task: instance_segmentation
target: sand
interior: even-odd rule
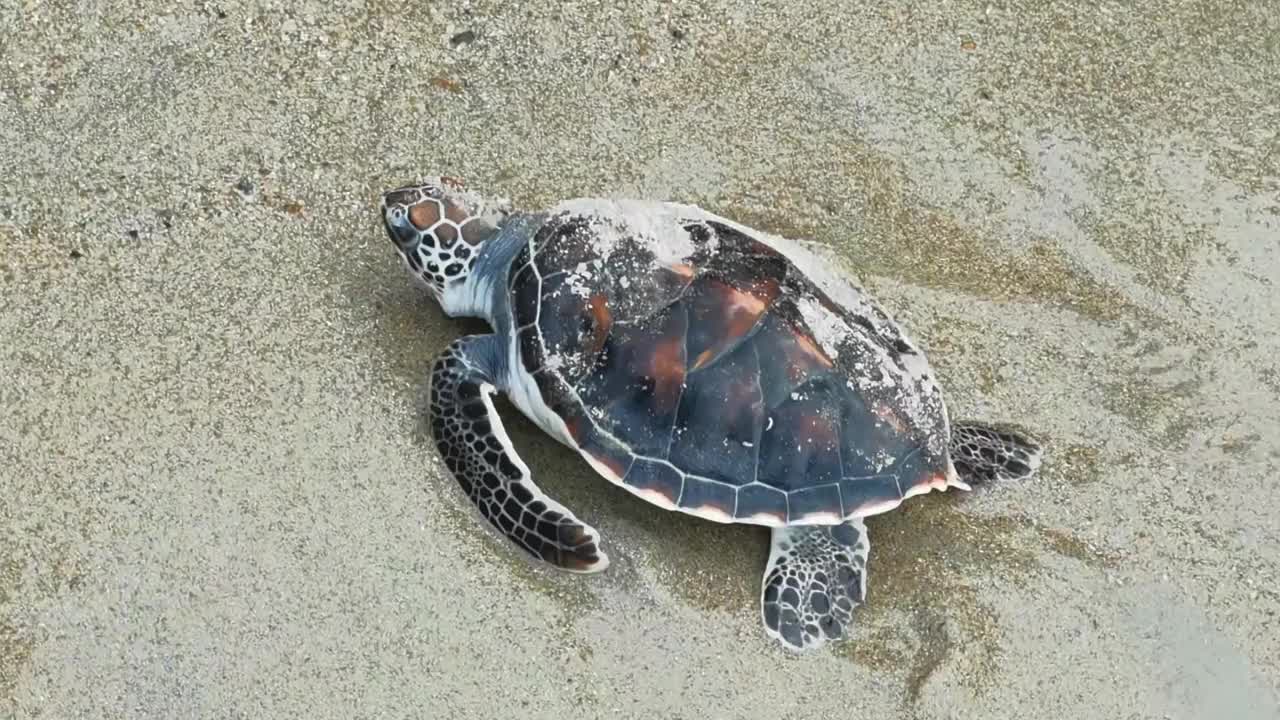
[[[172,717],[1135,718],[1280,718],[1280,338],[1273,319],[1280,311],[1280,12],[1263,2],[1055,3],[702,3],[408,2],[25,2],[0,5],[0,717],[25,718]],[[612,487],[505,407],[511,433],[542,485],[601,531],[614,565],[600,576],[567,576],[535,566],[479,524],[427,440],[419,412],[432,356],[476,323],[449,320],[405,278],[376,218],[378,192],[438,172],[532,210],[583,194],[687,201],[764,229],[829,245],[928,350],[957,416],[1016,423],[1049,445],[1043,476],[1031,483],[920,498],[870,522],[869,594],[852,639],[833,651],[794,658],[764,637],[757,607],[768,533],[666,514]]]

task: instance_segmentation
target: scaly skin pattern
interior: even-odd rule
[[[485,519],[529,554],[564,569],[582,572],[598,571],[608,564],[607,557],[600,551],[598,533],[536,487],[526,466],[514,452],[490,398],[496,392],[487,371],[475,361],[487,355],[475,346],[494,340],[494,336],[475,336],[455,341],[435,362],[432,375],[430,403],[430,429],[447,467]]]
[[[869,545],[865,524],[859,518],[841,525],[827,526],[800,526],[774,529],[771,553],[762,585],[761,612],[766,632],[793,650],[813,650],[827,642],[841,640],[852,619],[853,609],[865,600],[866,567]]]

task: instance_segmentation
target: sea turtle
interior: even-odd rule
[[[952,423],[927,358],[890,316],[864,292],[842,276],[813,244],[784,240],[690,205],[636,200],[575,199],[540,212],[513,212],[509,203],[486,199],[446,177],[385,192],[380,205],[385,228],[412,277],[432,293],[447,315],[485,318],[494,332],[464,337],[450,344],[433,365],[430,383],[430,430],[449,471],[488,522],[529,554],[564,570],[595,573],[610,563],[596,530],[538,488],[506,433],[491,397],[500,390],[541,429],[577,452],[600,476],[655,505],[722,523],[748,523],[772,528],[772,545],[762,583],[761,612],[766,632],[792,650],[808,650],[842,637],[865,593],[869,544],[863,518],[892,509],[913,495],[992,480],[1030,477],[1040,464],[1041,445],[1022,433],[975,423]]]

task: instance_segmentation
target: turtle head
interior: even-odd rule
[[[401,187],[382,194],[381,213],[386,230],[411,275],[432,292],[447,312],[464,311],[458,305],[464,297],[474,295],[468,281],[486,242],[494,236],[510,211],[510,203],[487,199],[463,189],[460,181],[446,177],[430,179],[416,185]]]

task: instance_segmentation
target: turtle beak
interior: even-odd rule
[[[419,234],[409,218],[409,208],[420,199],[416,189],[402,188],[385,193],[382,199],[382,213],[384,225],[391,240],[401,247],[411,246],[418,241]]]

